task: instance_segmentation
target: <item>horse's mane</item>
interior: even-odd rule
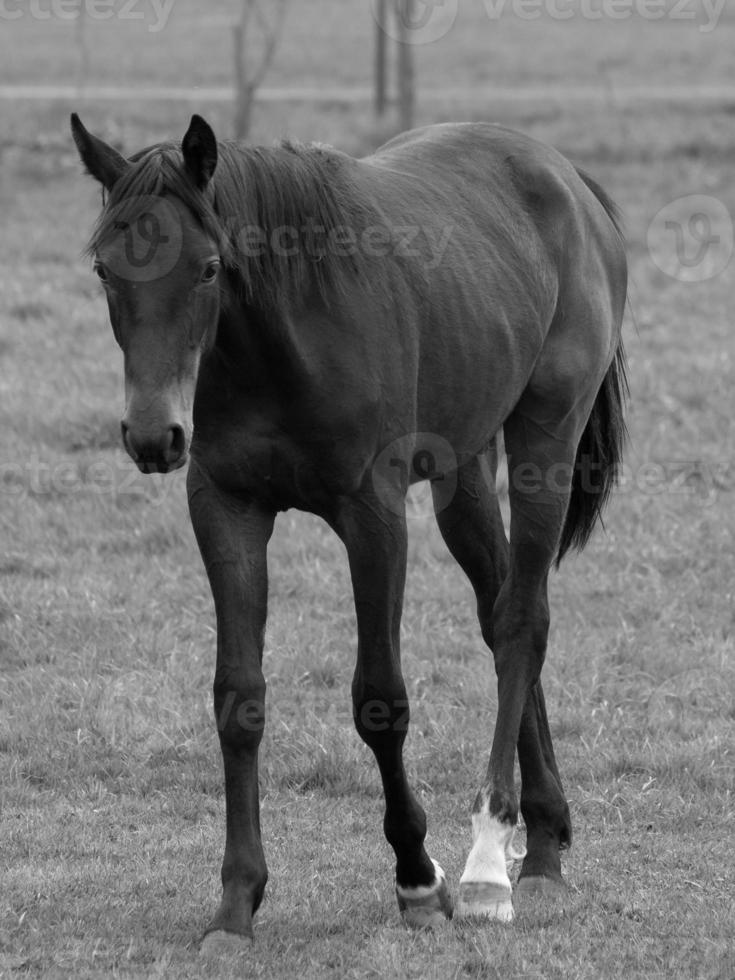
[[[325,298],[330,288],[339,288],[346,278],[361,274],[364,257],[357,242],[332,247],[343,231],[358,239],[361,231],[376,219],[376,210],[359,193],[349,174],[354,161],[329,147],[285,141],[273,147],[250,148],[234,142],[218,143],[218,161],[211,187],[201,193],[186,172],[179,144],[161,143],[130,158],[133,166],[115,183],[85,251],[93,255],[106,240],[118,233],[122,221],[135,219],[142,197],[172,195],[180,199],[218,245],[225,267],[234,275],[246,301],[263,310],[275,310],[305,294],[304,290],[314,285]]]

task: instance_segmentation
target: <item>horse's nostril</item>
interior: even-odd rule
[[[176,424],[150,430],[129,425],[126,421],[121,421],[121,430],[124,447],[134,462],[145,472],[166,472],[181,465],[185,462],[187,451],[187,440],[183,426]]]
[[[173,458],[177,459],[184,455],[186,448],[186,441],[183,427],[179,425],[174,425],[169,428],[168,434],[169,444],[168,450]]]
[[[123,421],[121,421],[121,431],[123,444],[125,449],[134,461],[138,459],[138,454],[133,447],[129,438],[129,426]]]

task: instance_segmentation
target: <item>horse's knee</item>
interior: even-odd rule
[[[410,717],[409,703],[404,685],[396,683],[382,685],[378,688],[372,685],[355,683],[352,691],[354,721],[356,729],[362,740],[375,751],[390,743],[403,743],[407,734]]]

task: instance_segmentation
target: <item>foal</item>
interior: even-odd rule
[[[356,604],[358,643],[352,694],[356,729],[375,755],[385,792],[385,834],[395,854],[399,911],[410,926],[435,925],[453,912],[444,872],[424,849],[426,818],[407,781],[402,754],[408,719],[398,643],[406,565],[405,494],[411,482],[430,479],[441,534],[475,589],[482,635],[493,653],[498,685],[498,709],[487,772],[472,807],[473,843],[459,885],[458,912],[507,920],[512,916],[511,885],[505,866],[520,808],[512,774],[517,750],[521,774],[520,807],[528,835],[517,891],[551,893],[563,887],[559,852],[572,841],[569,813],[552,747],[540,677],[548,634],[547,573],[571,546],[584,546],[612,486],[624,436],[625,361],[620,336],[626,292],[626,261],[614,205],[600,188],[553,149],[502,127],[482,124],[438,125],[403,134],[360,161],[320,146],[282,144],[270,150],[217,141],[206,121],[195,115],[181,143],[161,143],[127,159],[88,132],[74,114],[72,132],[86,169],[105,187],[108,197],[89,246],[125,363],[124,446],[143,472],[169,472],[187,463],[190,514],[213,594],[218,629],[214,705],[224,765],[227,833],[222,875],[224,897],[206,931],[248,937],[268,877],[259,826],[257,756],[265,719],[265,682],[261,666],[267,597],[266,548],[277,512],[293,506],[322,516],[346,545]],[[495,493],[496,438],[502,430],[509,465],[511,524],[507,541]]]

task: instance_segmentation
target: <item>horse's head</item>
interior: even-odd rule
[[[220,310],[221,294],[220,251],[210,183],[217,163],[217,144],[212,130],[204,120],[194,115],[180,148],[171,144],[154,147],[129,160],[86,130],[77,116],[72,115],[72,133],[86,170],[107,189],[106,203],[89,247],[106,294],[113,333],[124,354],[126,406],[121,425],[125,448],[142,472],[168,472],[186,463],[193,428],[192,411],[200,358],[214,340]]]

